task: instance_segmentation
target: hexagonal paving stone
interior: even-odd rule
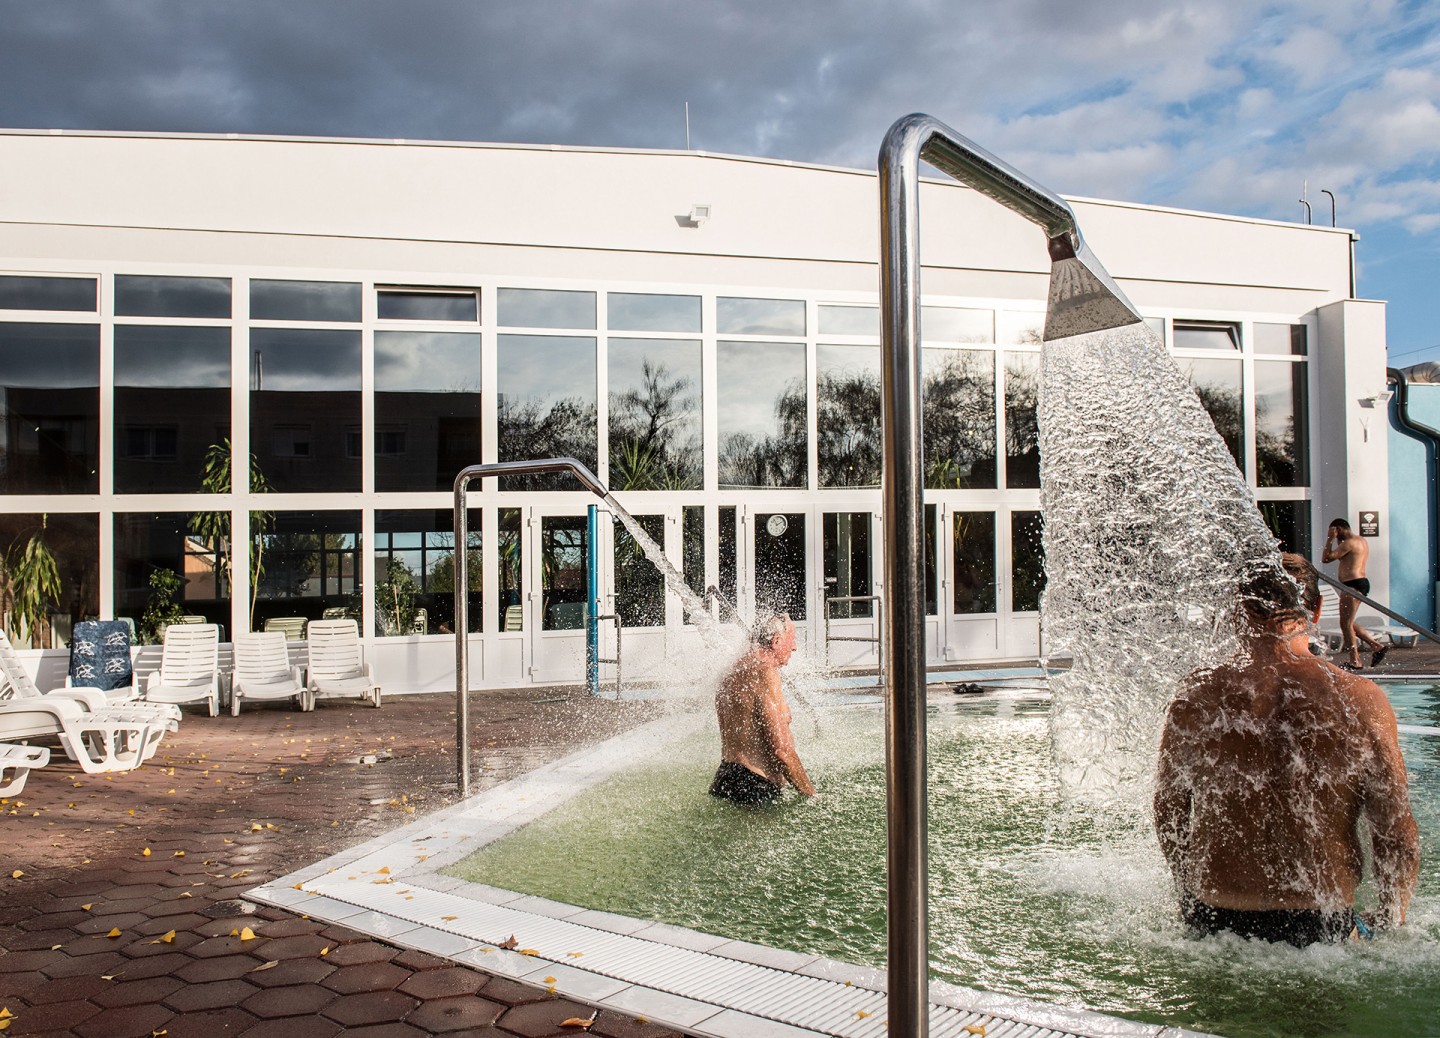
[[[21,1014],[23,1026],[30,1030],[41,1028],[61,1032],[79,1025],[104,1011],[89,1001],[72,999],[62,1002],[46,1005]]]
[[[188,983],[200,983],[241,978],[256,969],[261,963],[249,955],[231,955],[208,959],[192,961],[177,971],[176,975]]]
[[[412,976],[411,972],[387,962],[374,962],[343,967],[324,981],[324,986],[334,991],[345,994],[394,990]]]
[[[487,983],[489,977],[461,967],[448,967],[414,974],[398,987],[402,992],[421,999],[443,998],[464,995],[472,995]]]
[[[114,984],[95,975],[83,975],[45,981],[29,989],[23,993],[26,1000],[31,1006],[35,1006],[72,1000],[84,1000]],[[8,992],[20,994],[19,990],[9,983],[11,977],[7,977],[1,988]]]
[[[394,991],[384,991],[351,995],[336,1000],[324,1011],[324,1015],[348,1027],[402,1020],[417,1004],[416,1000]]]
[[[280,961],[278,965],[267,970],[248,975],[246,979],[262,988],[276,987],[302,983],[315,983],[323,980],[338,969],[322,959],[292,959]]]
[[[318,956],[322,950],[330,947],[330,943],[314,933],[299,934],[272,939],[268,933],[264,935],[266,942],[262,949],[266,960],[280,960]]]
[[[333,1038],[343,1030],[341,1024],[319,1015],[313,1016],[281,1018],[261,1021],[244,1033],[244,1038]]]
[[[347,966],[373,962],[389,962],[399,953],[397,949],[368,940],[343,945],[333,950],[329,956],[330,961],[337,966]]]
[[[96,954],[78,956],[57,954],[55,961],[42,967],[41,972],[53,979],[64,977],[93,974],[101,975],[110,973],[128,961],[120,952],[100,947]]]
[[[183,982],[172,976],[158,976],[137,980],[119,980],[97,994],[90,996],[90,1000],[103,1007],[121,1007],[160,1002],[172,992],[185,986]]]
[[[261,1018],[270,1018],[314,1014],[319,1012],[341,996],[337,993],[316,984],[299,984],[272,988],[258,992],[242,1003],[242,1008]]]
[[[257,1023],[256,1018],[238,1008],[230,1007],[206,1012],[185,1013],[172,1019],[166,1026],[167,1038],[236,1038]]]
[[[598,1038],[683,1038],[682,1034],[667,1027],[612,1011],[602,1011],[587,1033]]]
[[[504,1013],[499,1022],[503,1029],[526,1038],[537,1038],[563,1032],[560,1022],[573,1017],[587,1018],[596,1012],[593,1008],[563,999],[550,999],[545,1001],[516,1007]]]
[[[229,979],[196,984],[188,984],[163,999],[165,1004],[180,1013],[187,1013],[217,1009],[240,1004],[258,990],[243,979]]]
[[[472,1028],[485,1027],[495,1024],[502,1014],[513,1011],[501,1005],[473,995],[448,998],[432,999],[423,1003],[406,1017],[406,1022],[435,1033],[442,1033]],[[555,1018],[557,1022],[575,1014]]]
[[[113,974],[127,981],[171,974],[195,961],[179,951],[167,950],[158,954],[120,961]]]
[[[172,1011],[160,1005],[148,1003],[106,1009],[72,1029],[82,1038],[147,1038],[155,1031],[161,1029],[174,1015]]]

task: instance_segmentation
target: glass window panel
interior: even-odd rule
[[[871,595],[871,514],[867,512],[826,512],[822,517],[824,593],[828,599]],[[868,601],[834,603],[829,608],[831,618],[867,618],[873,616],[873,603]]]
[[[359,491],[361,482],[360,453],[354,439],[361,422],[361,340],[359,330],[256,328],[250,330],[251,449],[270,488],[277,491]]]
[[[995,353],[988,351],[923,348],[922,353],[922,400],[926,486],[933,489],[995,488],[996,480]]]
[[[663,339],[611,339],[608,345],[609,476],[611,490],[672,490],[699,489],[703,484],[703,460],[701,396],[701,345],[699,341]]]
[[[207,455],[212,447],[227,443],[230,436],[231,331],[226,327],[156,327],[120,325],[114,329],[115,488],[118,493],[200,491]]]
[[[1176,358],[1178,365],[1187,377],[1241,471],[1245,471],[1242,384],[1242,371],[1240,360]]]
[[[481,433],[480,337],[479,333],[443,332],[376,331],[374,339],[376,489],[382,491],[450,490],[458,470],[480,461]]]
[[[1144,323],[1162,344],[1165,342],[1165,319],[1161,318],[1144,318]]]
[[[467,322],[474,323],[479,321],[479,299],[476,290],[451,292],[393,289],[382,289],[377,292],[377,315],[379,319],[388,320]]]
[[[698,596],[703,597],[706,591],[705,574],[705,511],[703,506],[683,506],[682,511],[681,547],[682,555],[682,575],[688,588]],[[684,611],[684,623],[693,623],[688,609]]]
[[[1038,402],[1040,367],[1040,354],[1006,351],[1005,356],[1005,421],[1006,485],[1011,488],[1038,488],[1040,484],[1040,463],[1038,442]]]
[[[375,542],[375,634],[382,636],[454,634],[455,557],[452,511],[446,510],[377,510]],[[466,558],[468,629],[471,633],[481,632],[483,613],[481,555],[481,511],[472,508],[467,514]]]
[[[738,550],[738,512],[734,506],[721,506],[718,510],[718,543],[717,547],[718,577],[717,589],[730,605],[737,605]]]
[[[804,487],[807,481],[808,449],[805,345],[798,343],[749,343],[720,341],[717,348],[717,374],[719,445],[719,484],[721,488],[771,487]]]
[[[584,516],[543,516],[541,524],[542,630],[583,630],[586,609],[588,547],[588,519]]]
[[[498,357],[498,461],[572,456],[595,471],[597,464],[596,362],[595,338],[583,337],[500,335]],[[578,489],[572,475],[503,476],[501,489]]]
[[[0,615],[6,633],[17,648],[58,648],[68,643],[70,631],[76,621],[98,618],[99,552],[99,524],[97,514],[47,513],[0,513],[0,556],[17,557],[38,534],[41,548],[53,558],[59,585],[59,594],[49,600],[33,629],[24,625],[11,604]]]
[[[0,277],[0,309],[51,311],[95,312],[97,308],[97,280],[93,278],[82,278],[4,275]]]
[[[817,349],[817,438],[819,482],[822,487],[868,487],[880,484],[882,451],[880,423],[881,395],[880,350],[875,346],[819,345]]]
[[[1046,581],[1043,542],[1043,518],[1039,511],[1016,511],[1011,514],[1011,559],[1012,610],[1016,612],[1034,612],[1039,610]]]
[[[799,300],[719,297],[717,301],[717,330],[723,334],[803,336],[806,332],[805,301]]]
[[[628,331],[685,332],[700,332],[702,328],[701,298],[697,296],[621,293],[609,293],[608,298],[608,326],[611,330]]]
[[[995,316],[992,310],[929,306],[923,306],[921,316],[921,338],[927,342],[953,344],[980,343],[993,343],[995,339]]]
[[[251,280],[250,285],[250,316],[252,320],[278,321],[359,322],[362,316],[361,284],[354,283],[278,280]]]
[[[1308,447],[1308,409],[1305,362],[1259,362],[1255,364],[1255,419],[1257,482],[1261,487],[1301,487],[1309,484]]]
[[[1262,516],[1271,533],[1278,539],[1280,551],[1297,553],[1309,559],[1312,547],[1311,534],[1310,501],[1261,501],[1258,506]]]
[[[252,612],[252,629],[263,630],[265,621],[277,617],[303,617],[308,620],[347,617],[360,621],[362,608],[360,580],[361,522],[359,511],[332,512],[253,512],[250,517],[252,566],[258,562],[259,572]]]
[[[994,511],[956,512],[952,515],[953,592],[953,613],[958,614],[987,614],[996,612],[996,528]]]
[[[659,627],[665,625],[665,589],[663,575],[645,555],[640,543],[623,524],[617,522],[613,527],[615,599],[617,612],[624,627]],[[664,549],[665,519],[664,515],[636,515],[635,519],[646,536]]]
[[[508,327],[526,327],[572,329],[594,329],[596,325],[596,293],[587,291],[574,291],[501,288],[498,295],[498,308],[499,324]]]
[[[1277,324],[1256,322],[1253,326],[1253,341],[1255,353],[1292,356],[1305,356],[1307,352],[1307,330],[1304,324]]]
[[[524,614],[522,592],[523,560],[523,528],[520,509],[499,509],[498,520],[499,592],[497,606],[496,629],[503,632],[522,631],[524,624]]]
[[[806,517],[804,513],[762,513],[754,516],[755,601],[757,618],[786,612],[796,622],[806,619],[806,584],[807,556]]]
[[[114,589],[116,618],[129,619],[135,626],[138,643],[162,643],[165,624],[179,622],[180,615],[202,616],[225,632],[231,620],[229,513],[117,513],[114,518]],[[150,582],[164,572],[179,580],[179,587],[170,595]]]
[[[98,492],[99,358],[99,327],[91,325],[0,323],[0,494],[69,494]]]
[[[880,316],[878,307],[861,306],[819,305],[818,310],[819,333],[830,335],[863,336],[878,337],[880,333]]]
[[[231,314],[231,282],[228,278],[115,275],[115,309],[117,315],[193,318],[229,318]]]
[[[938,615],[938,568],[937,541],[938,507],[933,504],[925,504],[924,547],[925,593],[925,609],[927,617]]]
[[[1043,341],[1045,314],[1041,312],[1001,311],[997,314],[996,342],[1006,345],[1040,345]]]
[[[1207,350],[1238,351],[1240,348],[1239,327],[1229,323],[1185,323],[1176,321],[1173,326],[1173,345],[1176,350]]]

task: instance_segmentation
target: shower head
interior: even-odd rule
[[[882,145],[880,164],[882,172],[913,170],[919,158],[1041,227],[1048,239],[1052,270],[1044,338],[1049,341],[1139,322],[1141,317],[1085,243],[1070,205],[1045,187],[934,118],[916,113],[895,122]]]

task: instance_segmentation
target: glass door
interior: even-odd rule
[[[1010,510],[1004,534],[1008,544],[1008,585],[1001,604],[1003,617],[1001,653],[1007,657],[1037,657],[1041,651],[1040,628],[1040,603],[1046,581],[1042,540],[1043,524],[1041,513],[1037,510]]]
[[[588,522],[586,513],[557,514],[531,507],[528,526],[530,544],[525,567],[527,582],[523,626],[530,634],[530,677],[535,682],[579,683],[585,679],[585,613],[587,586]]]
[[[878,640],[883,612],[867,599],[875,593],[874,562],[879,530],[870,510],[830,511],[821,513],[821,581],[817,613],[818,646],[824,660],[833,666],[873,667],[879,664],[879,647]]]
[[[945,618],[945,660],[956,662],[989,659],[1001,655],[1002,627],[999,605],[999,583],[997,579],[997,559],[1002,546],[998,538],[997,513],[989,508],[968,509],[947,505],[944,509],[939,531],[939,542],[937,604]]]
[[[804,510],[753,510],[749,515],[751,529],[750,586],[753,590],[752,610],[757,617],[777,613],[787,613],[795,625],[801,645],[815,644],[814,617],[809,591],[811,585],[808,512]]]

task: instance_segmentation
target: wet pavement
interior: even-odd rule
[[[592,1007],[348,930],[242,901],[242,893],[455,800],[453,695],[390,696],[381,709],[325,701],[310,715],[267,705],[212,719],[190,710],[153,759],[135,772],[89,776],[57,750],[49,767],[32,772],[22,796],[0,803],[0,1026],[5,1035],[88,1038],[329,1038],[342,1032],[351,1038],[597,1035],[607,1038],[659,1038],[679,1033],[621,1013]],[[471,705],[476,790],[486,788],[656,716],[654,704],[587,699],[574,690],[532,690],[477,694]],[[1440,646],[1392,649],[1375,675],[1440,674]],[[593,1017],[589,1030],[563,1023]]]
[[[329,1038],[342,1032],[354,1038],[600,1035],[609,1038],[660,1038],[677,1032],[607,1009],[587,1029],[561,1023],[594,1015],[592,1007],[424,954],[387,945],[356,932],[242,901],[243,892],[454,801],[454,696],[390,696],[381,709],[324,700],[310,715],[265,705],[212,719],[191,710],[149,763],[134,772],[87,776],[58,749],[48,767],[32,772],[22,795],[0,803],[0,1018],[10,1036],[98,1038]],[[655,716],[653,705],[589,700],[572,691],[530,690],[479,694],[472,699],[475,788],[483,789]]]

